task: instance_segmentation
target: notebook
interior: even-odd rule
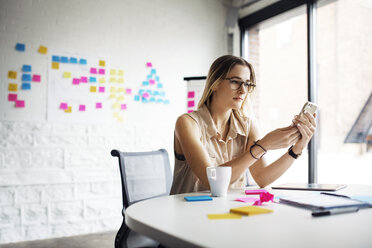
[[[272,189],[277,189],[296,190],[302,190],[321,191],[336,191],[340,189],[344,188],[347,186],[344,184],[318,184],[312,183],[314,184],[306,183],[285,183],[287,184],[283,184],[276,186],[272,186]]]

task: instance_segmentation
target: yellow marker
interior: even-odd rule
[[[119,70],[118,73],[119,76],[123,76],[124,72],[123,70]]]
[[[116,82],[120,83],[124,83],[124,79],[122,78],[118,78],[118,81]]]
[[[115,69],[111,69],[110,71],[110,75],[116,75],[116,70]]]
[[[44,46],[40,46],[38,50],[39,53],[43,54],[47,54],[48,48]]]
[[[71,72],[64,72],[63,77],[66,78],[71,78]]]
[[[96,92],[97,88],[96,90],[96,86],[90,86],[90,92]]]
[[[99,66],[100,66],[104,67],[105,65],[105,61],[103,60],[99,60]]]
[[[18,85],[13,83],[9,83],[8,86],[8,91],[14,91],[14,92],[18,91]]]
[[[58,70],[59,68],[59,62],[52,62],[52,69],[54,69]]]
[[[99,83],[105,83],[106,81],[104,77],[100,78],[99,79]]]
[[[65,110],[64,111],[64,112],[69,113],[73,112],[72,111],[72,107],[71,106],[67,106],[69,107]]]
[[[254,206],[246,206],[244,207],[232,208],[230,209],[230,213],[233,213],[245,215],[254,215],[259,214],[270,213],[274,211],[272,210],[263,208]]]
[[[15,71],[8,71],[8,78],[11,79],[16,79],[17,77],[17,72]]]
[[[242,215],[233,213],[227,213],[225,214],[208,214],[208,219],[241,219],[242,217]]]
[[[113,99],[117,96],[114,94],[110,94],[109,98],[112,99]]]

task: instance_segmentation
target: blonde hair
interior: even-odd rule
[[[247,66],[250,71],[250,79],[251,83],[257,84],[256,83],[255,73],[252,65],[243,58],[230,55],[225,55],[216,59],[212,64],[209,70],[207,78],[205,87],[201,98],[198,104],[198,109],[202,108],[205,104],[210,110],[210,106],[213,95],[213,91],[222,81],[227,75],[234,66],[237,65]],[[241,108],[237,110],[240,115],[245,117],[251,113],[250,104],[250,93],[248,93],[242,103]]]

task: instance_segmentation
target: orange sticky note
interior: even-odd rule
[[[52,62],[52,69],[54,69],[58,70],[59,68],[59,62]]]
[[[208,214],[208,219],[241,219],[242,217],[242,215],[233,213],[226,213],[224,214]]]
[[[9,83],[8,86],[8,91],[13,91],[14,92],[18,91],[18,85],[13,83]]]
[[[100,66],[104,67],[105,65],[105,61],[103,60],[99,60],[99,66]]]
[[[67,106],[69,107],[65,110],[64,111],[64,112],[69,113],[73,112],[72,111],[72,107],[71,106]]]
[[[90,86],[90,92],[96,92],[97,90],[96,86]]]
[[[44,46],[40,46],[38,50],[39,53],[43,54],[47,54],[48,48]]]
[[[8,71],[8,78],[11,79],[16,79],[17,77],[17,72],[15,71]]]

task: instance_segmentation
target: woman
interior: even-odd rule
[[[265,187],[273,182],[285,172],[308,144],[316,128],[315,117],[308,113],[295,117],[290,126],[277,129],[260,138],[256,124],[246,114],[248,107],[249,95],[256,85],[255,76],[253,68],[247,61],[242,58],[226,55],[215,60],[209,71],[204,91],[198,106],[198,110],[188,114],[181,115],[176,121],[174,146],[175,158],[174,176],[171,194],[200,191],[209,189],[208,180],[206,174],[206,168],[210,166],[230,166],[232,170],[230,188],[243,188],[246,183],[245,172],[248,167],[256,183],[261,187]],[[291,149],[275,161],[268,165],[264,158],[264,154],[270,150],[288,147]]]

